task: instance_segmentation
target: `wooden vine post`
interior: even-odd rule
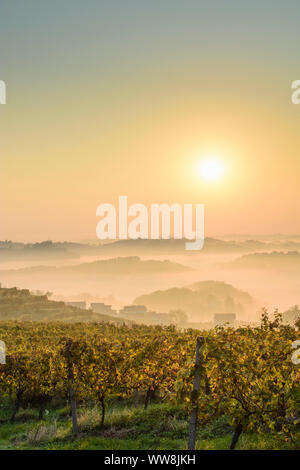
[[[188,450],[195,450],[196,436],[197,425],[198,405],[198,399],[200,388],[200,383],[201,375],[200,371],[201,367],[201,349],[204,343],[204,337],[197,337],[196,349],[195,370],[193,389],[192,396],[192,409],[190,417],[189,435],[188,444]]]
[[[70,402],[72,421],[72,429],[73,435],[77,435],[78,433],[77,412],[76,399],[73,386],[74,380],[73,363],[70,350],[71,348],[72,341],[71,340],[67,342],[66,347],[66,354],[68,370],[68,380],[69,390]]]

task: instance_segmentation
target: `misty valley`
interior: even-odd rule
[[[80,317],[88,321],[99,313],[113,316],[114,321],[122,319],[133,322],[151,324],[156,321],[159,325],[173,323],[184,326],[212,327],[215,314],[235,314],[235,324],[257,323],[262,308],[286,312],[299,304],[300,280],[300,237],[273,236],[267,239],[263,237],[221,239],[207,238],[201,251],[189,252],[184,249],[185,240],[123,240],[106,243],[43,242],[22,244],[6,241],[0,242],[0,278],[2,287],[28,289],[32,295],[46,295],[48,302],[64,302],[80,308]],[[1,306],[1,318],[39,319],[49,319],[43,310],[39,311],[36,303],[32,312],[20,304],[18,313],[5,312],[6,305]],[[64,314],[56,312],[55,319],[65,321]]]

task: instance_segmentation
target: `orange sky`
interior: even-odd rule
[[[59,240],[96,239],[96,208],[101,202],[117,203],[118,195],[128,195],[129,203],[203,203],[206,207],[205,216],[206,234],[215,236],[227,233],[300,233],[300,200],[299,193],[300,157],[300,106],[291,105],[291,82],[299,77],[292,61],[288,43],[276,54],[275,31],[269,31],[269,39],[275,41],[262,46],[274,52],[264,58],[258,43],[246,54],[234,44],[245,34],[240,30],[229,32],[224,44],[219,42],[219,56],[211,44],[211,55],[182,46],[178,52],[155,43],[149,52],[147,43],[140,45],[139,55],[122,60],[118,55],[112,63],[102,65],[101,53],[86,57],[80,36],[74,41],[79,48],[78,62],[69,54],[67,31],[62,39],[62,52],[47,38],[42,46],[31,42],[32,54],[27,51],[27,64],[17,63],[17,54],[12,43],[11,55],[3,70],[7,88],[7,104],[0,106],[1,170],[1,216],[0,239],[32,241],[48,239]],[[208,155],[217,155],[224,163],[226,171],[219,181],[211,183],[202,180],[196,172],[198,161]],[[48,47],[51,70],[45,62],[38,61],[38,48]],[[42,28],[33,26],[32,37],[38,42]],[[248,33],[255,43],[255,23],[253,18],[253,29]],[[59,20],[52,16],[49,23],[54,27]],[[171,33],[168,29],[161,33],[167,39]],[[201,37],[196,37],[202,49]],[[142,33],[136,31],[137,40]],[[80,59],[86,61],[81,68]]]

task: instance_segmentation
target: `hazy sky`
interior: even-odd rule
[[[1,178],[0,183],[0,238],[30,241],[48,239],[96,239],[96,207],[103,202],[116,203],[119,195],[127,195],[130,203],[204,203],[206,207],[206,233],[213,235],[228,233],[300,233],[300,154],[300,106],[291,104],[291,82],[299,78],[300,0],[279,1],[273,0],[206,1],[150,0],[51,0],[0,0],[0,78],[7,84],[7,105],[0,105]],[[218,157],[225,167],[223,178],[211,183],[203,181],[196,170],[199,160],[210,155]]]

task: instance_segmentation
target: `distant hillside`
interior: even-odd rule
[[[33,321],[56,321],[79,322],[84,322],[91,321],[96,322],[109,321],[116,322],[116,318],[105,315],[95,313],[90,310],[84,310],[67,305],[63,302],[49,301],[46,295],[34,295],[25,289],[19,289],[15,288],[0,288],[0,321],[12,320]]]
[[[54,243],[51,241],[46,241],[39,243],[30,243],[26,244],[22,243],[15,243],[8,241],[0,241],[0,262],[17,261],[38,260],[43,261],[55,259],[77,259],[81,256],[79,254],[69,249],[70,247],[62,243]]]
[[[160,312],[167,312],[178,309],[182,310],[188,314],[192,319],[196,319],[200,321],[210,320],[213,313],[236,313],[241,316],[254,306],[254,299],[247,293],[237,289],[231,285],[222,282],[214,281],[204,281],[182,288],[173,288],[162,291],[156,291],[147,295],[143,295],[138,297],[134,300],[134,304],[141,304],[147,306],[148,309]]]
[[[230,284],[224,282],[214,281],[208,280],[210,281],[203,281],[194,283],[186,287],[192,290],[205,295],[209,294],[216,295],[221,296],[219,297],[226,296],[232,296],[239,301],[247,304],[251,304],[253,299],[250,294],[244,291],[240,290],[236,288]]]
[[[156,255],[185,254],[188,256],[192,256],[194,252],[185,251],[185,240],[176,240],[172,239],[164,240],[147,240],[143,239],[133,240],[128,240],[117,240],[112,242],[98,243],[84,243],[44,241],[39,243],[18,243],[10,241],[0,241],[0,263],[15,261],[23,261],[77,259],[83,256],[100,256],[104,257],[111,256],[115,257],[120,256],[131,256],[142,255],[147,256]],[[202,248],[201,253],[242,253],[258,251],[285,250],[300,250],[300,243],[296,240],[283,240],[279,239],[269,240],[250,239],[242,240],[241,239],[223,240],[210,237],[206,237],[203,249]]]
[[[269,269],[273,270],[276,269],[283,270],[281,269],[295,270],[300,271],[300,252],[296,251],[290,251],[286,252],[278,251],[274,251],[270,253],[262,252],[264,253],[256,253],[245,255],[230,263],[231,266],[250,269],[250,268]]]
[[[185,244],[187,240],[177,240],[173,239],[163,240],[139,239],[137,240],[118,240],[111,243],[107,243],[93,248],[100,254],[104,256],[112,256],[146,255],[181,254],[185,254],[191,256],[196,253],[185,250]],[[233,252],[240,253],[250,252],[264,250],[271,250],[281,246],[284,249],[293,249],[300,248],[300,243],[286,242],[279,243],[273,242],[271,243],[258,240],[245,240],[241,241],[229,240],[223,240],[210,237],[206,237],[201,253],[229,253]]]
[[[57,281],[60,279],[68,279],[69,281],[73,279],[98,279],[121,278],[125,276],[132,276],[134,277],[162,273],[170,273],[190,271],[192,269],[183,265],[166,260],[162,261],[154,260],[141,260],[138,256],[130,257],[122,257],[100,260],[87,263],[83,263],[72,266],[63,266],[59,267],[51,266],[38,266],[26,268],[7,270],[0,270],[0,276],[1,280],[6,281],[14,280],[16,284],[28,278],[32,280],[36,279],[40,280],[44,278],[52,278]]]

